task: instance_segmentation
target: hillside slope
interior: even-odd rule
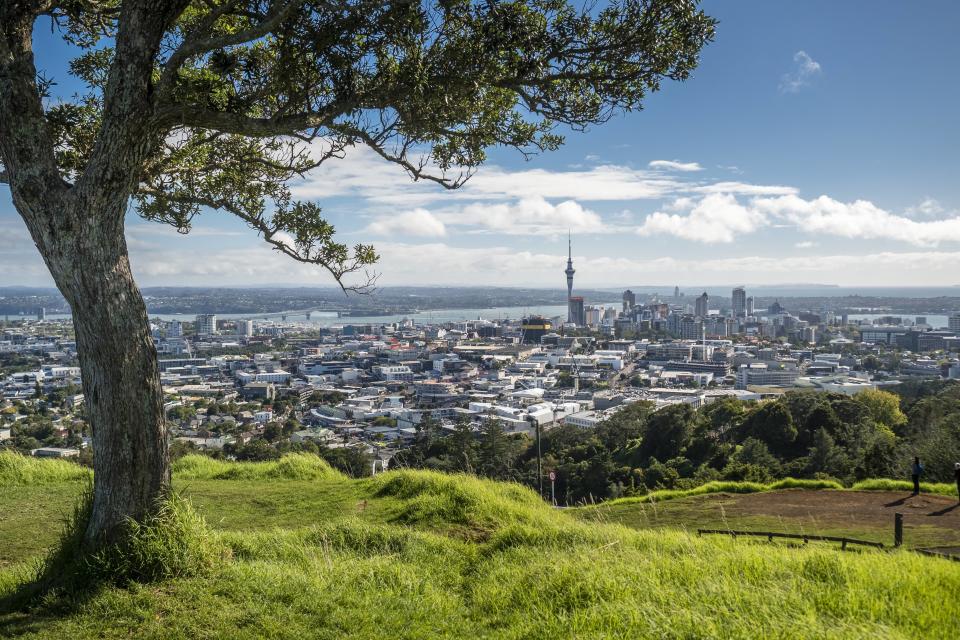
[[[254,466],[189,459],[179,462],[174,482],[185,495],[244,495],[250,508],[231,498],[221,522],[214,521],[212,503],[197,508],[208,513],[208,524],[192,520],[191,540],[203,540],[205,564],[202,570],[149,583],[102,587],[83,598],[49,600],[26,611],[0,610],[0,637],[95,638],[243,638],[247,637],[386,638],[489,637],[503,638],[690,637],[874,638],[955,637],[960,630],[960,565],[904,552],[839,552],[823,545],[800,548],[724,539],[700,539],[680,531],[637,531],[619,525],[580,521],[543,504],[535,494],[519,486],[427,472],[397,471],[366,480],[345,479],[316,459],[302,458]],[[303,494],[299,509],[275,504],[284,528],[249,528],[246,523],[263,519],[263,497],[290,485]],[[76,490],[82,478],[46,478],[34,471],[29,482],[11,482],[0,461],[0,495],[54,486]],[[15,592],[29,574],[24,563],[0,571],[0,602]]]

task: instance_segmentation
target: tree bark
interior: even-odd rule
[[[146,307],[131,272],[123,229],[122,205],[114,195],[104,207],[111,211],[88,217],[88,222],[72,233],[66,230],[42,238],[57,245],[42,252],[58,286],[71,306],[88,418],[92,428],[95,472],[93,506],[84,538],[89,549],[113,541],[128,518],[143,520],[166,494],[170,481],[167,435],[156,349],[151,336]],[[73,218],[68,211],[60,220]]]
[[[93,431],[94,463],[95,472],[93,508],[85,536],[85,541],[93,547],[112,538],[127,518],[140,520],[154,508],[169,486],[170,472],[162,394],[156,352],[143,299],[131,273],[123,234],[116,245],[121,250],[93,259],[81,258],[79,279],[84,294],[70,296],[87,409]]]
[[[71,306],[82,373],[83,387],[93,438],[95,472],[93,510],[84,536],[90,548],[113,540],[128,518],[142,520],[156,505],[169,486],[170,472],[156,350],[151,338],[145,305],[131,273],[123,227],[130,194],[135,193],[144,162],[163,140],[164,132],[152,125],[152,68],[165,28],[187,4],[187,0],[125,0],[115,41],[116,55],[104,95],[103,123],[85,170],[71,186],[61,176],[45,118],[33,57],[32,28],[43,8],[39,2],[0,2],[0,158],[15,206],[23,218],[58,287]]]

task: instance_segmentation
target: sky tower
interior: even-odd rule
[[[575,270],[572,263],[572,240],[569,230],[568,232],[568,259],[565,271],[567,281],[568,295],[568,322],[576,322],[577,320],[574,316],[574,312],[571,304],[570,303],[572,297],[573,281]]]

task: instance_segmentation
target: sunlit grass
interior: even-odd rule
[[[87,480],[92,477],[92,472],[88,469],[68,460],[60,459],[46,459],[27,456],[11,451],[1,451],[0,456],[0,488],[7,487]]]
[[[304,481],[300,470],[284,476],[302,462],[235,470],[241,463],[202,464],[194,461],[178,465],[174,482],[250,493],[287,484],[305,493],[312,486],[342,498],[340,507],[319,514],[305,509],[298,522],[285,513],[286,528],[243,528],[243,504],[256,519],[260,508],[238,500],[233,506],[237,530],[212,530],[185,501],[176,498],[169,510],[135,535],[117,571],[136,578],[124,584],[105,584],[68,607],[46,599],[31,609],[0,613],[0,636],[67,638],[555,638],[953,638],[960,630],[960,565],[907,552],[843,551],[823,545],[796,546],[725,538],[700,538],[679,530],[640,531],[599,521],[580,521],[546,504],[530,490],[517,485],[423,471],[398,471],[356,481],[315,469],[316,480]],[[28,573],[23,566],[0,571],[0,599],[17,592]],[[801,484],[801,488],[838,488],[831,483]]]

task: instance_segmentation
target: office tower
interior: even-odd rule
[[[568,321],[580,326],[584,326],[586,323],[584,302],[584,298],[580,296],[576,296],[569,299],[569,310],[570,320]]]
[[[215,335],[217,332],[217,318],[215,314],[200,314],[196,316],[195,331],[197,335]]]
[[[738,318],[746,316],[746,293],[744,287],[738,287],[733,289],[732,294],[732,309],[734,317]]]
[[[709,295],[704,291],[703,294],[696,299],[695,306],[695,316],[698,317],[703,318],[707,316],[709,312]]]
[[[252,320],[237,320],[237,335],[243,337],[250,337],[254,335],[254,326]]]
[[[746,316],[750,317],[754,316],[755,312],[755,301],[753,296],[751,296],[746,298]]]
[[[179,320],[174,320],[169,324],[168,335],[169,338],[177,338],[182,337],[183,333],[182,324]]]
[[[636,295],[629,289],[623,292],[623,312],[626,313],[630,311],[636,304]]]

